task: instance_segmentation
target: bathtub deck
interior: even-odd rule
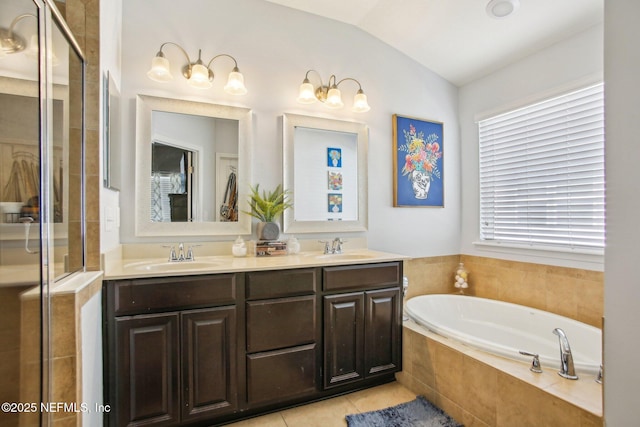
[[[403,372],[397,374],[398,381],[416,393],[424,395],[465,425],[512,426],[542,425],[540,417],[545,417],[545,425],[582,426],[602,426],[602,385],[595,382],[592,376],[583,373],[578,381],[567,380],[557,375],[558,366],[542,366],[544,372],[540,374],[530,372],[528,364],[493,355],[464,345],[457,341],[440,336],[409,320],[404,322]]]

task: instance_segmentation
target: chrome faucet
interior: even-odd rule
[[[319,242],[324,244],[324,254],[339,254],[343,253],[343,245],[346,241],[339,237],[337,237],[332,241],[328,241],[320,240]]]
[[[340,254],[344,251],[343,250],[342,246],[344,242],[341,237],[336,237],[333,242],[332,251],[332,253],[336,254]]]
[[[559,337],[561,367],[558,373],[561,377],[577,381],[578,377],[575,373],[574,363],[570,346],[568,339],[564,331],[559,328],[554,328],[553,333]]]
[[[175,262],[194,261],[195,257],[193,251],[193,247],[198,245],[193,245],[189,246],[187,250],[185,256],[184,244],[179,242],[178,246],[177,253],[174,245],[167,246],[163,246],[170,248],[170,252],[168,262]]]

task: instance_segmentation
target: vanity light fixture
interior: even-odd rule
[[[16,16],[12,21],[9,28],[0,28],[0,58],[1,58],[9,54],[24,52],[30,58],[37,60],[39,51],[38,38],[38,34],[32,34],[28,44],[26,39],[19,34],[15,32],[15,28],[18,23],[24,19],[29,18],[37,19],[36,15],[27,13]],[[53,49],[50,55],[53,67],[59,65],[59,60]]]
[[[520,0],[490,0],[486,7],[486,11],[489,16],[500,19],[507,17],[516,11],[520,6]]]
[[[17,53],[23,51],[28,47],[25,39],[14,31],[17,24],[24,19],[30,17],[37,19],[35,15],[26,13],[20,15],[13,19],[9,27],[10,28],[0,28],[0,57],[10,54]],[[35,48],[37,51],[37,35],[36,38],[36,43]]]
[[[175,46],[183,53],[188,63],[182,67],[182,74],[191,86],[202,89],[207,89],[211,87],[214,76],[211,65],[215,59],[222,57],[227,57],[234,61],[234,67],[231,73],[229,74],[227,83],[224,87],[224,91],[230,94],[237,95],[243,95],[248,92],[244,84],[244,79],[238,68],[236,59],[232,56],[227,54],[221,54],[214,56],[205,66],[201,58],[201,48],[198,52],[198,59],[193,63],[186,51],[178,44],[171,42],[166,42],[161,45],[157,55],[152,59],[151,69],[147,72],[147,76],[152,80],[163,83],[173,79],[170,69],[170,62],[165,56],[162,50],[167,44]]]
[[[360,82],[353,78],[348,77],[338,81],[335,75],[331,75],[327,84],[323,84],[320,74],[315,70],[308,70],[305,75],[303,82],[300,86],[297,101],[303,104],[311,104],[318,100],[324,103],[328,108],[342,108],[344,104],[341,97],[341,92],[337,87],[342,83],[349,80],[357,83],[359,88],[354,98],[352,109],[355,112],[366,112],[370,110],[370,106],[368,105],[367,98],[362,89]],[[312,71],[317,74],[320,80],[320,85],[316,87],[309,81],[309,75]]]

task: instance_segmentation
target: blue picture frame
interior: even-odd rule
[[[394,114],[392,118],[393,136],[393,174],[394,182],[393,207],[444,207],[444,170],[443,166],[444,154],[443,123]]]

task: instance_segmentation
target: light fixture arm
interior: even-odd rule
[[[32,14],[26,13],[17,16],[12,21],[8,29],[0,28],[0,48],[6,53],[16,53],[25,49],[27,44],[24,38],[14,32],[16,25],[23,19],[31,17],[37,20],[37,17]]]
[[[37,17],[33,14],[26,13],[20,15],[13,19],[11,23],[8,31],[10,36],[14,34],[13,33],[15,27],[19,21],[26,18],[31,17],[37,20]]]
[[[362,91],[362,87],[359,81],[353,78],[348,77],[343,79],[342,79],[336,83],[336,87],[340,85],[343,82],[349,80],[355,82],[358,86],[359,88],[358,93],[361,93]],[[336,77],[332,76],[333,77],[335,78]]]
[[[186,58],[188,63],[190,64],[191,62],[190,58],[185,49],[176,43],[172,42],[165,42],[163,43],[162,43],[156,56],[164,57],[164,52],[163,54],[162,49],[167,45],[172,45],[176,47],[183,53]]]
[[[306,72],[305,77],[303,83],[310,83],[309,79],[309,75],[311,72],[315,73],[320,81],[319,89],[320,88],[325,87],[324,82],[323,84],[322,78],[319,72],[313,69],[311,69]]]
[[[234,71],[237,71],[238,69],[238,65],[236,59],[232,56],[228,54],[224,53],[223,54],[219,54],[215,56],[208,62],[207,67],[208,68],[210,68],[214,60],[220,57],[227,57],[231,59],[234,63]]]

